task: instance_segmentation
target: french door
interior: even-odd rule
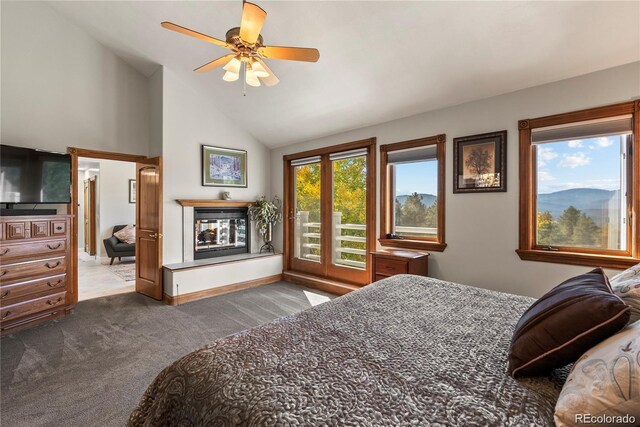
[[[285,255],[287,259],[287,268],[294,271],[354,284],[366,284],[371,282],[370,253],[375,247],[375,139],[360,141],[303,153],[285,156],[285,211],[287,215],[285,227]]]

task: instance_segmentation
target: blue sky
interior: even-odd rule
[[[604,137],[543,144],[537,146],[538,166],[538,193],[547,193],[574,188],[594,188],[610,190],[620,189],[620,156],[621,136]]]
[[[427,194],[437,195],[437,161],[432,161],[408,163],[397,164],[395,168],[396,184],[396,195],[407,195],[415,192]]]

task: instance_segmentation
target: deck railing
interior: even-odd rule
[[[358,224],[342,223],[342,212],[334,212],[332,224],[332,248],[331,259],[333,264],[362,269],[366,269],[366,224]],[[296,216],[295,229],[294,256],[299,259],[321,262],[321,223],[309,221],[309,211],[299,211]],[[399,234],[432,236],[436,236],[436,228],[412,227],[404,227],[398,226],[395,232]]]

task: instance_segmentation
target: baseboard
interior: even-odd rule
[[[340,282],[296,272],[290,271],[285,271],[283,274],[283,280],[296,284],[338,295],[343,295],[361,288],[361,286],[357,285]]]
[[[265,277],[218,287],[190,293],[174,296],[163,293],[163,303],[170,305],[177,305],[210,297],[238,291],[250,288],[273,283],[283,280],[282,274],[273,275]]]

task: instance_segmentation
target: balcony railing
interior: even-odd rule
[[[342,223],[342,212],[334,212],[332,224],[332,249],[331,258],[332,264],[361,269],[366,269],[366,224],[356,224]],[[321,262],[321,222],[309,222],[309,211],[299,211],[296,216],[295,229],[294,256],[299,259],[304,259],[317,262]],[[397,226],[395,232],[400,235],[436,236],[437,228],[411,227]]]

